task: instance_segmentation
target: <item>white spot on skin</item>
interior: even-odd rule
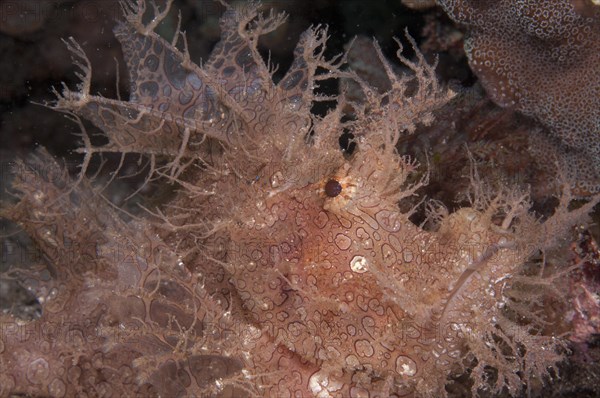
[[[354,256],[350,263],[350,267],[353,272],[360,273],[364,273],[368,271],[368,261],[365,257],[361,256]]]
[[[401,355],[396,359],[396,372],[403,376],[414,377],[417,372],[417,365],[414,360],[413,360],[407,356]]]
[[[275,188],[279,188],[283,183],[284,182],[284,178],[283,174],[279,171],[277,172],[271,176],[270,181],[271,187],[275,189]]]
[[[322,398],[327,398],[332,397],[331,392],[335,392],[340,390],[344,384],[339,381],[333,380],[325,372],[321,370],[310,377],[308,385],[309,385],[309,388],[315,397]]]

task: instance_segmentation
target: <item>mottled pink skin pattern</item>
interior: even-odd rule
[[[414,224],[398,204],[425,184],[428,176],[395,150],[400,136],[414,133],[417,125],[434,123],[433,111],[449,102],[454,94],[437,84],[434,68],[418,52],[415,62],[397,55],[409,72],[397,76],[375,43],[375,49],[389,81],[389,90],[381,94],[344,66],[345,56],[330,60],[323,56],[327,32],[318,26],[301,35],[291,68],[278,84],[256,48],[258,37],[276,28],[284,18],[259,14],[255,4],[227,10],[221,20],[222,39],[201,68],[184,52],[152,31],[165,12],[155,7],[156,18],[146,26],[142,21],[145,3],[124,2],[125,20],[114,29],[123,47],[131,79],[131,96],[128,102],[94,96],[89,93],[91,69],[81,48],[73,41],[67,42],[83,75],[78,91],[63,90],[54,107],[89,120],[105,132],[109,143],[95,148],[84,133],[84,168],[101,152],[142,153],[150,160],[151,174],[180,188],[162,207],[126,222],[104,198],[97,184],[83,177],[73,182],[43,150],[29,164],[36,170],[43,166],[47,172],[17,177],[14,185],[21,200],[1,213],[22,226],[46,255],[52,267],[52,280],[39,280],[34,288],[44,300],[43,318],[22,327],[33,332],[54,322],[62,332],[51,339],[20,338],[12,329],[0,335],[0,397],[15,394],[66,396],[380,396],[445,396],[448,376],[469,371],[474,395],[481,389],[519,394],[531,379],[544,379],[562,356],[564,341],[549,332],[539,333],[546,319],[537,304],[551,296],[557,278],[544,272],[523,274],[523,264],[539,250],[554,246],[572,224],[583,220],[594,202],[568,212],[569,196],[563,197],[555,215],[542,224],[529,212],[528,194],[502,186],[492,194],[473,172],[472,206],[452,213],[431,202],[428,230]],[[314,93],[320,79],[355,79],[365,98],[359,103],[349,103],[344,93],[329,99]],[[354,135],[357,149],[351,155],[341,152],[338,139],[345,129]],[[337,105],[323,118],[310,113],[313,101],[335,101]],[[495,369],[497,378],[489,382],[487,368]]]

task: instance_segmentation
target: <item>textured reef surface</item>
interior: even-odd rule
[[[0,397],[22,394],[36,396],[193,396],[436,397],[451,394],[458,378],[472,396],[501,393],[517,396],[557,377],[557,365],[568,354],[569,273],[590,262],[591,238],[582,239],[578,259],[550,255],[565,247],[574,226],[584,225],[599,196],[574,204],[568,172],[558,179],[562,189],[552,214],[542,219],[532,211],[529,193],[522,187],[482,179],[474,162],[469,169],[466,206],[452,211],[439,202],[420,197],[429,179],[427,168],[397,150],[402,140],[436,124],[438,112],[461,95],[439,83],[434,64],[427,62],[410,37],[415,57],[404,56],[400,42],[396,56],[403,69],[391,65],[375,42],[365,43],[382,69],[382,85],[375,87],[348,65],[348,53],[326,58],[327,30],[318,25],[301,34],[291,66],[281,79],[274,79],[275,67],[258,50],[258,39],[286,22],[284,14],[260,13],[260,5],[229,6],[220,21],[221,39],[201,67],[190,60],[185,37],[179,30],[170,42],[154,32],[169,10],[141,1],[122,1],[123,17],[113,30],[123,49],[129,75],[129,99],[113,99],[91,94],[92,65],[76,41],[66,40],[82,80],[75,91],[64,87],[51,106],[81,125],[84,159],[79,176],[73,177],[44,150],[16,165],[12,191],[17,199],[3,204],[0,215],[20,226],[44,255],[39,267],[15,272],[41,302],[41,315],[33,321],[18,320],[8,313],[0,313]],[[96,159],[108,153],[127,155],[138,154],[145,178],[142,188],[162,184],[173,188],[158,205],[145,203],[144,211],[133,214],[114,205],[103,191],[111,183],[86,173]],[[587,296],[581,296],[581,307],[594,309],[593,283],[586,279]],[[319,87],[332,79],[343,82],[339,94],[324,94]],[[104,131],[103,142],[86,133],[82,118]],[[342,136],[351,137],[352,150],[339,144]],[[313,111],[324,103],[328,112]]]
[[[465,49],[471,66],[494,101],[503,106],[511,106],[539,120],[550,129],[549,134],[554,140],[546,139],[537,144],[545,147],[539,152],[547,156],[558,150],[563,161],[562,168],[577,181],[577,191],[582,194],[600,192],[600,72],[600,5],[592,1],[578,1],[550,0],[536,1],[526,0],[489,2],[464,0],[440,0],[439,2],[452,18],[468,28]]]

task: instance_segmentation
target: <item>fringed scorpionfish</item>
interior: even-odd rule
[[[327,35],[324,27],[312,27],[299,38],[291,67],[277,83],[273,80],[274,68],[256,49],[259,37],[276,29],[286,18],[277,14],[260,15],[258,4],[228,9],[220,20],[221,40],[201,67],[191,61],[180,31],[170,43],[153,32],[169,8],[147,10],[143,1],[123,0],[124,19],[113,29],[123,48],[131,82],[128,102],[91,95],[91,66],[77,42],[67,41],[83,80],[75,92],[65,87],[52,107],[89,121],[106,133],[107,143],[98,147],[83,133],[84,160],[80,176],[74,180],[43,150],[21,166],[13,185],[20,201],[2,208],[2,215],[20,225],[43,252],[52,277],[44,280],[31,271],[27,279],[44,305],[41,318],[23,325],[4,313],[0,347],[0,395],[23,394],[38,396],[292,396],[339,397],[442,396],[451,377],[467,373],[473,394],[505,389],[514,396],[537,380],[544,380],[564,354],[565,342],[553,333],[539,304],[557,291],[554,285],[563,273],[523,272],[526,261],[557,242],[573,223],[582,222],[594,203],[568,211],[569,195],[565,194],[554,216],[542,223],[529,212],[528,194],[506,187],[491,195],[473,172],[472,206],[452,212],[430,203],[427,228],[414,224],[398,205],[425,184],[428,176],[395,148],[400,138],[415,131],[419,124],[434,124],[434,110],[448,103],[454,94],[437,83],[434,69],[417,50],[415,61],[396,53],[407,71],[398,75],[374,42],[374,48],[390,82],[384,90],[374,88],[346,66],[346,56],[324,57]],[[127,215],[107,201],[99,184],[84,176],[92,157],[107,152],[145,155],[151,169],[148,179],[176,186],[178,191],[163,205],[136,216]],[[362,91],[362,100],[351,101],[343,87],[335,97],[318,93],[319,82],[328,79],[351,81]],[[340,149],[340,135],[350,133],[356,146],[351,154]],[[319,102],[335,103],[324,116],[310,111]],[[155,18],[144,23],[151,10]]]

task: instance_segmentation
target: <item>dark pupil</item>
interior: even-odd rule
[[[325,187],[325,191],[326,195],[330,197],[334,197],[338,196],[341,192],[342,191],[342,187],[340,183],[338,181],[331,179],[326,183]]]

